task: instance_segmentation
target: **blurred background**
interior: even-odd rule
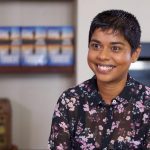
[[[150,14],[150,2],[146,0],[141,1],[133,0],[119,1],[121,0],[49,0],[0,0],[0,100],[0,126],[0,148],[9,145],[15,145],[20,150],[42,150],[47,149],[47,144],[54,107],[61,93],[65,90],[91,77],[92,73],[88,67],[86,58],[88,50],[88,32],[91,21],[96,14],[107,9],[122,9],[130,12],[134,14],[140,22],[142,30],[142,38],[143,46],[146,52],[143,53],[137,64],[131,67],[131,71],[134,76],[146,84],[150,86],[150,69],[149,65],[150,55],[150,28],[150,22],[149,18]]]

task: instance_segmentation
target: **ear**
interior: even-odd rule
[[[133,52],[131,58],[132,56],[132,63],[136,62],[140,55],[141,51],[141,47],[139,47]]]

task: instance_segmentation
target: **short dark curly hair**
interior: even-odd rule
[[[96,15],[92,21],[91,24],[89,32],[89,43],[90,43],[93,32],[94,34],[95,29],[100,28],[103,30],[113,29],[113,31],[119,31],[124,37],[127,40],[131,47],[132,51],[132,52],[140,46],[141,30],[139,23],[135,16],[132,14],[123,10],[106,10]]]

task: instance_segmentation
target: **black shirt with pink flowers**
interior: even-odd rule
[[[63,92],[58,101],[53,115],[50,134],[48,144],[50,150],[150,150],[150,88],[137,81],[129,75],[125,86],[122,92],[118,96],[113,99],[110,105],[106,104],[102,98],[98,91],[96,75],[90,79],[78,85]]]

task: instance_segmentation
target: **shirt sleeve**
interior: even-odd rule
[[[150,150],[150,127],[147,134],[146,143],[146,148],[144,149],[149,150]]]
[[[67,100],[64,95],[65,94],[62,94],[59,99],[55,108],[52,120],[50,136],[49,137],[48,144],[49,150],[70,150],[70,138],[71,136],[69,130],[69,126],[67,106]]]
[[[150,108],[147,114],[148,118],[148,126],[147,131],[146,140],[145,143],[146,141],[145,150],[150,150]]]

